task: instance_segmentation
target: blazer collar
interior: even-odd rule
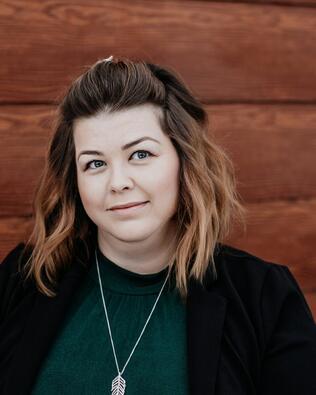
[[[92,254],[87,266],[77,262],[70,267],[61,280],[58,295],[53,299],[38,292],[35,300],[35,304],[30,314],[23,333],[12,360],[11,369],[8,370],[5,393],[17,395],[25,395],[30,393],[36,376],[66,314],[73,295],[80,285],[95,256]],[[187,343],[189,390],[189,395],[199,395],[203,393],[211,395],[215,393],[215,385],[220,353],[220,347],[227,302],[223,296],[217,293],[211,281],[205,287],[191,278],[188,287],[187,310]]]

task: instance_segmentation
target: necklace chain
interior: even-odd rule
[[[111,329],[108,317],[108,314],[105,302],[102,283],[99,269],[99,265],[97,256],[97,252],[95,249],[95,255],[98,275],[101,294],[107,323],[110,338],[115,361],[118,374],[117,378],[118,377],[122,379],[121,377],[126,367],[136,348],[141,338],[150,319],[161,295],[165,285],[169,276],[170,271],[168,273],[157,298],[150,313],[144,326],[126,362],[121,372],[119,369],[116,353],[115,348],[113,341]]]

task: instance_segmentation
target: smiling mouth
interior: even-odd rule
[[[144,206],[149,202],[147,200],[146,202],[139,204],[128,207],[120,208],[114,208],[110,210],[112,211],[125,212],[129,211],[133,211],[138,209]]]

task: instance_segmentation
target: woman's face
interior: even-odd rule
[[[157,116],[160,109],[150,104],[145,104],[110,114],[103,112],[97,115],[76,120],[74,126],[74,137],[76,157],[78,188],[82,203],[87,214],[97,226],[99,236],[110,242],[114,239],[125,242],[140,241],[150,238],[154,241],[156,237],[160,239],[170,229],[172,216],[176,213],[178,203],[179,171],[179,159],[176,151],[169,137],[164,134],[160,127]],[[120,210],[111,210],[111,206],[126,204],[132,202],[148,202],[142,206]]]

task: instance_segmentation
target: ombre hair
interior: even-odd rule
[[[64,270],[76,261],[87,262],[96,245],[97,227],[85,212],[78,192],[73,127],[75,119],[93,116],[104,110],[111,113],[150,102],[162,110],[159,120],[163,132],[169,137],[175,148],[180,160],[179,200],[177,211],[174,217],[177,222],[176,250],[169,266],[169,272],[173,267],[177,286],[183,300],[187,297],[188,281],[191,277],[203,284],[203,280],[206,270],[210,267],[215,280],[217,276],[214,258],[215,249],[228,235],[235,220],[244,224],[244,215],[246,211],[237,194],[233,165],[227,154],[214,140],[209,130],[207,113],[176,72],[158,65],[124,58],[110,58],[97,61],[73,82],[58,105],[53,134],[49,144],[44,169],[35,192],[33,207],[35,219],[32,231],[23,251],[32,250],[23,268],[27,278],[32,276],[39,291],[52,298],[57,294],[55,289]]]

